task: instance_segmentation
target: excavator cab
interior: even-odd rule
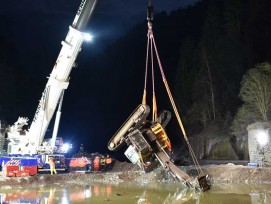
[[[137,129],[128,134],[126,139],[126,143],[129,147],[125,152],[126,157],[133,163],[136,164],[146,173],[151,171],[157,167],[159,163],[153,154],[154,150],[146,139],[144,135]]]

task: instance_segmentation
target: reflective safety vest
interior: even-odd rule
[[[112,158],[108,157],[107,159],[106,157],[106,164],[111,164],[112,162]]]
[[[99,170],[100,166],[100,158],[98,157],[96,157],[93,162],[94,166],[94,170]]]
[[[53,159],[49,159],[49,162],[48,162],[50,166],[51,167],[55,167],[55,163]]]
[[[106,160],[103,158],[101,160],[101,165],[105,165]]]

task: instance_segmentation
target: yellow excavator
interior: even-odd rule
[[[125,152],[126,157],[133,163],[138,165],[143,171],[147,173],[155,169],[160,165],[170,174],[176,179],[178,180],[187,187],[196,189],[202,191],[206,191],[210,189],[211,185],[207,174],[204,174],[192,149],[173,98],[163,70],[156,45],[152,28],[153,22],[153,8],[150,0],[147,11],[148,32],[146,64],[144,88],[142,102],[128,118],[110,140],[108,143],[108,149],[112,151],[117,151],[125,145],[129,146]],[[171,158],[172,148],[170,141],[165,130],[165,128],[171,118],[171,114],[169,111],[165,110],[158,114],[157,113],[156,97],[154,87],[154,64],[153,60],[155,54],[156,56],[164,84],[175,114],[190,152],[192,158],[195,164],[198,174],[196,178],[191,177],[186,173],[176,166]],[[150,112],[150,107],[146,104],[147,92],[147,78],[149,61],[149,55],[151,60],[150,62],[152,70],[152,86],[153,90],[152,113],[152,120],[146,120]]]

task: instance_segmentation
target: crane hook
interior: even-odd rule
[[[153,20],[153,11],[152,0],[149,0],[149,4],[147,10],[147,18],[148,22],[152,22]]]

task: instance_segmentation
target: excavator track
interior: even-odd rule
[[[125,143],[125,137],[126,137],[128,132],[132,130],[130,129],[137,129],[137,127],[141,125],[143,121],[145,121],[150,111],[150,110],[149,106],[141,104],[140,104],[135,110],[123,124],[121,127],[114,135],[110,140],[108,143],[108,149],[112,151],[115,151],[120,149]]]

